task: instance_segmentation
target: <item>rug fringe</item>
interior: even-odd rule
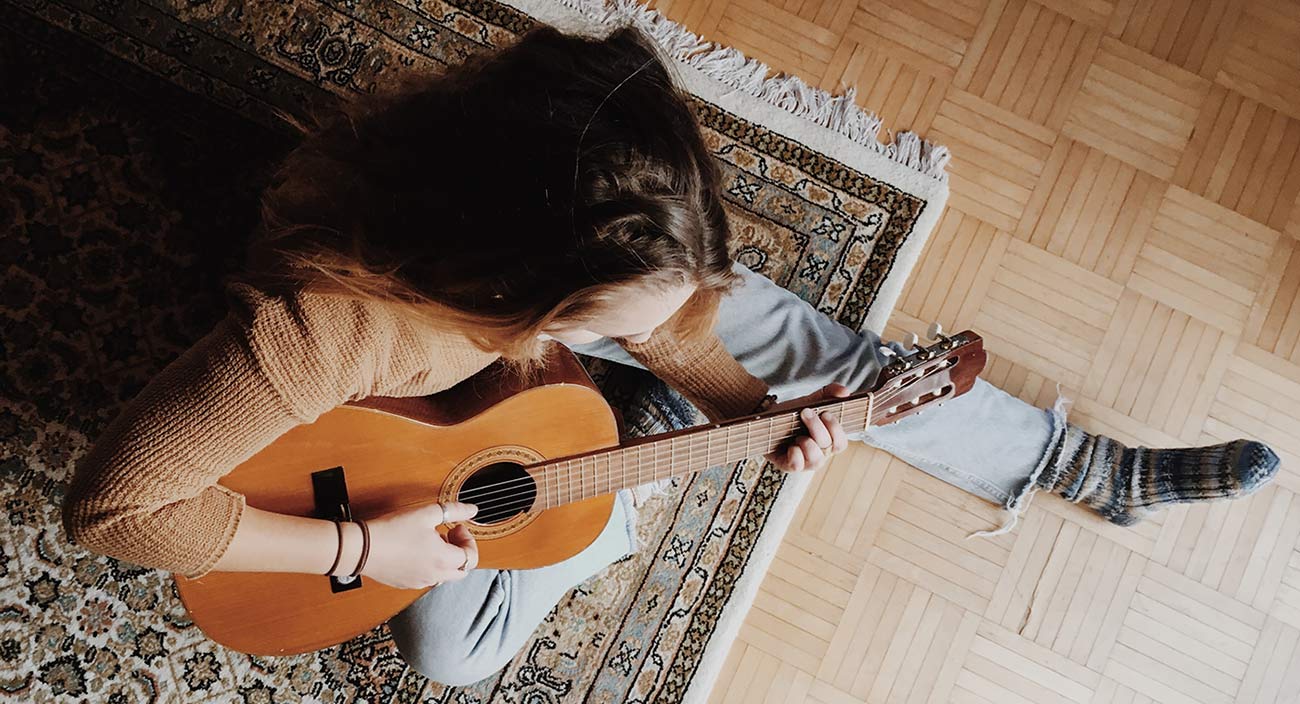
[[[890,143],[882,143],[878,137],[881,127],[880,118],[856,104],[856,86],[850,86],[842,95],[833,95],[825,90],[811,86],[798,76],[781,73],[768,77],[771,67],[760,61],[746,56],[734,48],[706,40],[636,0],[557,0],[562,4],[603,25],[619,26],[630,23],[645,31],[672,57],[723,83],[818,124],[922,174],[943,181],[947,180],[946,167],[951,155],[945,146],[932,143],[909,131],[893,133]]]

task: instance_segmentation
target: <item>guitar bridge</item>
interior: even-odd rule
[[[333,468],[318,471],[311,474],[317,517],[328,520],[351,521],[352,517],[347,491],[343,467],[338,466]],[[329,576],[332,594],[360,588],[363,584],[360,575],[356,577],[345,576],[343,577]]]

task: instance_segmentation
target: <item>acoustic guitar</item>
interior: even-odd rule
[[[481,568],[535,568],[560,562],[591,545],[609,520],[616,491],[765,455],[803,431],[796,409],[776,411],[619,443],[619,420],[572,353],[557,345],[538,383],[528,386],[496,364],[440,394],[419,398],[370,398],[345,404],[291,430],[223,477],[219,483],[244,495],[248,505],[273,512],[325,518],[375,517],[405,507],[442,501],[464,501],[480,507],[467,526],[478,541]],[[214,641],[244,653],[274,655],[308,652],[343,642],[386,621],[427,591],[396,589],[364,577],[350,580],[296,573],[214,572],[197,579],[175,578],[179,593],[194,622]],[[932,326],[932,343],[891,359],[871,391],[810,405],[815,409],[835,412],[849,434],[897,420],[968,391],[986,362],[980,336],[968,331],[948,337]]]

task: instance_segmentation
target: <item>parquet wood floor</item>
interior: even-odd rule
[[[1282,0],[656,0],[651,5],[695,31],[834,92],[856,84],[862,105],[880,114],[889,130],[912,129],[952,148],[951,199],[889,326],[896,335],[938,319],[948,329],[977,328],[992,354],[985,378],[1033,403],[1049,405],[1059,386],[1076,400],[1071,419],[1135,445],[1199,444],[1246,436],[1267,440],[1284,458],[1278,482],[1244,501],[1176,508],[1133,528],[1114,527],[1055,497],[1039,495],[1014,533],[967,541],[964,534],[997,523],[1000,511],[881,452],[857,445],[820,472],[779,552],[712,694],[712,702],[1231,703],[1300,703],[1300,241],[1300,2]]]

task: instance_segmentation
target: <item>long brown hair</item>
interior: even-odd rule
[[[598,314],[613,289],[632,283],[655,287],[690,282],[698,292],[678,316],[696,335],[711,327],[712,302],[735,281],[727,248],[728,223],[720,199],[719,176],[693,114],[654,42],[637,28],[624,27],[601,39],[570,35],[541,24],[504,49],[475,56],[435,77],[408,78],[384,95],[343,103],[298,125],[305,138],[278,166],[262,199],[262,222],[252,244],[249,266],[235,279],[268,288],[302,289],[386,301],[438,325],[452,325],[480,347],[529,368],[543,351],[536,335],[553,322],[580,322]]]

